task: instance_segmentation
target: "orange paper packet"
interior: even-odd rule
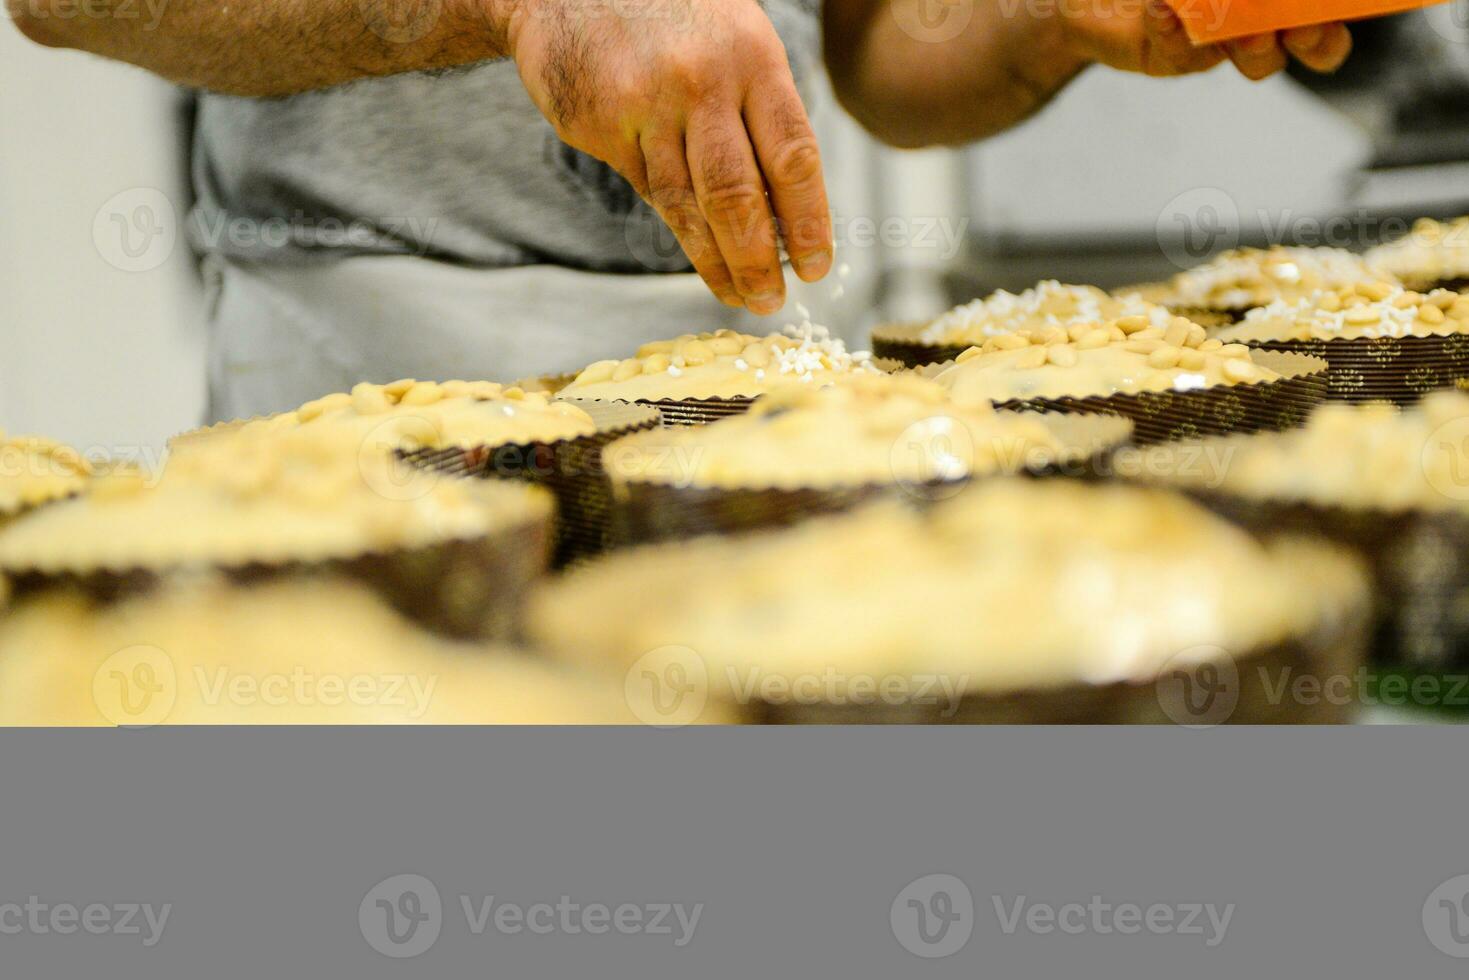
[[[1317,24],[1373,17],[1436,5],[1446,0],[1168,0],[1184,24],[1191,40],[1197,45],[1229,40],[1245,36]]]

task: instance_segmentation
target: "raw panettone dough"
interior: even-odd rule
[[[701,427],[656,430],[623,439],[604,450],[604,460],[614,479],[721,488],[806,487],[843,487],[950,479],[1043,465],[1055,460],[1063,447],[1038,416],[995,412],[987,405],[962,407],[952,403],[943,387],[912,375],[857,376],[822,389],[790,384],[760,398],[748,413]]]
[[[458,480],[418,470],[382,451],[345,444],[334,436],[303,429],[231,437],[172,456],[160,476],[135,470],[96,477],[88,494],[28,514],[0,533],[0,570],[55,572],[170,568],[186,564],[228,565],[322,560],[421,547],[446,540],[472,538],[528,522],[549,519],[552,501],[540,488],[504,481]]]
[[[783,334],[758,337],[725,330],[645,344],[632,359],[600,361],[586,368],[562,392],[566,397],[608,400],[663,400],[756,397],[784,383],[824,385],[855,372],[875,372],[866,353],[850,353],[839,339],[832,338],[824,328],[808,324],[803,328],[792,328]]]
[[[458,644],[436,638],[403,619],[363,585],[334,577],[240,587],[203,580],[173,585],[155,594],[99,606],[68,590],[55,591],[25,599],[0,622],[0,726],[314,724],[637,724],[622,678],[559,669],[517,651]]]
[[[51,440],[33,436],[8,438],[0,430],[0,519],[40,505],[75,495],[86,488],[92,468],[76,450]]]
[[[1167,479],[1190,487],[1252,498],[1307,502],[1325,506],[1393,511],[1417,510],[1463,512],[1469,509],[1469,457],[1465,440],[1469,437],[1469,397],[1453,390],[1430,393],[1417,406],[1404,410],[1388,405],[1327,404],[1315,410],[1304,428],[1222,441],[1217,452],[1225,462],[1215,466],[1177,466]]]
[[[1367,264],[1387,275],[1394,276],[1412,288],[1426,289],[1442,283],[1469,278],[1469,215],[1448,222],[1420,219],[1406,236],[1371,250],[1366,257]]]
[[[1298,341],[1344,339],[1371,339],[1440,336],[1469,332],[1469,296],[1443,289],[1424,294],[1378,283],[1367,283],[1321,293],[1293,303],[1278,302],[1251,311],[1240,324],[1217,331],[1215,336],[1229,342]]]
[[[453,447],[492,447],[510,444],[548,443],[593,434],[597,428],[589,413],[572,403],[553,400],[549,395],[484,381],[418,381],[406,379],[384,385],[361,383],[350,392],[327,395],[280,416],[250,422],[232,432],[248,435],[304,427],[322,438],[332,437],[351,444],[369,443],[387,450],[411,450]]]
[[[1025,330],[1036,331],[1054,327],[1065,329],[1075,324],[1111,320],[1127,316],[1142,315],[1150,317],[1158,326],[1166,326],[1172,315],[1164,308],[1146,301],[1139,295],[1112,296],[1097,287],[1063,284],[1050,279],[1016,295],[1002,290],[989,296],[955,308],[926,324],[879,328],[874,335],[884,339],[940,346],[981,345],[990,337]]]
[[[1395,285],[1390,276],[1372,269],[1362,257],[1341,249],[1276,246],[1268,249],[1243,248],[1226,252],[1209,262],[1175,276],[1167,290],[1154,298],[1171,306],[1221,310],[1245,310],[1279,301],[1294,302],[1324,290],[1333,290],[1366,282],[1385,282]]]
[[[1191,391],[1220,386],[1278,380],[1280,375],[1255,362],[1249,348],[1208,339],[1205,329],[1181,317],[1174,317],[1166,327],[1155,326],[1149,317],[1135,316],[1104,323],[1085,323],[1039,331],[1022,331],[993,338],[961,355],[955,363],[928,371],[959,403],[1004,402],[1037,398],[1080,398],[1168,391]]]
[[[651,547],[611,557],[544,588],[532,603],[530,631],[538,645],[572,661],[626,668],[673,645],[684,654],[684,674],[698,673],[717,697],[739,701],[751,677],[911,678],[941,674],[976,694],[1152,679],[1169,661],[1247,656],[1262,647],[1311,630],[1333,603],[1359,600],[1363,587],[1359,569],[1338,553],[1299,544],[1275,551],[1180,496],[1132,488],[1004,478],[979,484],[921,513],[890,502],[780,531]]]

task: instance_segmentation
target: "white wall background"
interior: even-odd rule
[[[1207,74],[1162,80],[1092,68],[1033,122],[984,143],[970,154],[980,230],[988,234],[1061,237],[1070,234],[1153,234],[1157,220],[1178,195],[1207,188],[1223,189],[1238,212],[1243,234],[1259,231],[1260,216],[1332,214],[1349,202],[1353,180],[1372,151],[1367,135],[1314,95],[1283,76],[1253,84],[1226,66]]]
[[[155,198],[184,203],[173,89],[142,72],[75,53],[44,49],[25,40],[5,17],[0,17],[0,427],[12,433],[43,433],[83,447],[126,452],[138,445],[158,445],[171,433],[195,424],[202,411],[203,361],[197,287],[186,247],[161,237],[142,249],[143,238],[134,233],[135,258],[128,258],[112,214],[128,218]],[[143,272],[120,267],[162,263]]]

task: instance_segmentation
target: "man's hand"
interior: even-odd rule
[[[652,0],[620,5],[587,4],[578,0],[525,0],[509,25],[510,47],[528,91],[564,142],[602,160],[622,174],[671,227],[699,274],[722,301],[765,315],[780,310],[786,295],[777,242],[783,238],[796,272],[806,282],[822,278],[832,266],[832,230],[818,147],[778,34],[755,0]]]
[[[825,54],[839,101],[877,137],[899,146],[957,145],[997,133],[1038,111],[1085,68],[1094,63],[1152,75],[1178,75],[1207,70],[1228,59],[1248,78],[1260,80],[1284,68],[1289,54],[1316,71],[1333,71],[1343,63],[1351,50],[1351,37],[1341,24],[1300,29],[1195,49],[1177,16],[1164,0],[1066,0],[1042,3],[996,3],[991,0],[825,0]]]
[[[756,0],[300,0],[163,3],[150,18],[111,16],[105,1],[96,16],[76,16],[75,0],[6,0],[6,8],[21,30],[39,43],[80,49],[136,64],[182,84],[247,96],[283,96],[363,78],[513,56],[531,96],[566,142],[620,171],[671,226],[698,271],[723,301],[764,314],[783,306],[785,289],[777,243],[783,240],[798,276],[809,281],[824,277],[832,263],[832,232],[819,152],[780,39]]]
[[[1085,0],[1065,7],[1059,20],[1071,46],[1082,57],[1120,69],[1158,76],[1179,75],[1208,70],[1227,59],[1233,61],[1238,70],[1251,80],[1261,80],[1284,69],[1290,55],[1312,70],[1331,73],[1341,66],[1352,49],[1351,37],[1346,27],[1338,23],[1247,37],[1221,45],[1193,46],[1182,23],[1166,0],[1148,0],[1140,10],[1137,0]]]

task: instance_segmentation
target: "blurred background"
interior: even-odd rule
[[[998,287],[1019,289],[1045,276],[1109,286],[1158,279],[1236,244],[1294,243],[1362,248],[1402,232],[1416,215],[1446,217],[1469,212],[1469,0],[1356,27],[1357,53],[1342,74],[1327,80],[1278,78],[1255,86],[1227,70],[1166,83],[1093,69],[1030,124],[969,151],[904,153],[881,149],[841,115],[824,92],[814,109],[826,152],[843,276],[796,293],[816,318],[859,346],[878,320],[921,318]],[[184,152],[191,114],[187,95],[139,71],[75,53],[42,50],[5,25],[0,33],[0,428],[44,433],[79,446],[145,450],[199,421],[203,410],[204,344],[199,276],[178,224],[189,203]]]

